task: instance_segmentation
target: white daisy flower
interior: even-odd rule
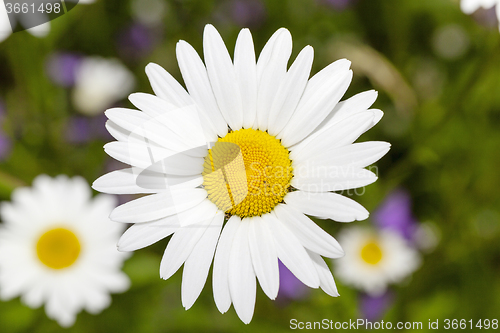
[[[84,309],[95,314],[108,307],[111,301],[109,292],[122,292],[129,288],[129,279],[120,269],[128,254],[116,251],[116,242],[123,229],[123,225],[110,221],[108,215],[116,205],[116,199],[112,196],[100,195],[92,199],[89,185],[80,176],[70,179],[64,176],[53,178],[43,175],[35,178],[32,188],[17,188],[12,195],[12,202],[3,202],[0,207],[0,213],[3,223],[0,227],[0,296],[2,300],[8,300],[21,295],[21,301],[34,309],[44,304],[47,316],[56,320],[61,326],[68,327],[74,323],[77,313]]]
[[[489,9],[495,6],[495,10],[497,18],[499,22],[499,30],[500,28],[500,0],[461,0],[460,5],[461,9],[464,13],[469,15],[475,12],[476,11],[480,8]]]
[[[86,57],[77,68],[75,74],[75,86],[72,95],[73,103],[80,112],[87,115],[94,115],[101,114],[104,109],[111,106],[114,103],[127,96],[132,90],[135,81],[131,72],[117,59],[107,59],[99,57]]]
[[[287,71],[287,65],[292,49],[291,35],[287,29],[281,28],[269,39],[256,62],[252,37],[248,29],[242,29],[236,42],[233,62],[216,28],[207,24],[204,34],[204,64],[194,49],[186,42],[180,41],[177,46],[177,58],[188,92],[168,73],[157,64],[148,64],[146,72],[156,95],[133,93],[129,98],[141,111],[116,108],[107,111],[107,128],[117,140],[106,145],[105,150],[109,155],[133,167],[103,175],[92,185],[96,190],[108,193],[151,193],[114,209],[110,217],[115,221],[136,223],[124,233],[118,244],[120,251],[134,251],[172,235],[161,262],[160,276],[167,280],[184,264],[182,286],[182,304],[187,309],[191,307],[203,288],[213,259],[213,289],[216,306],[224,314],[232,303],[242,322],[249,323],[253,315],[256,293],[256,276],[266,296],[275,300],[279,286],[278,258],[305,284],[313,288],[319,287],[332,296],[338,295],[331,272],[321,256],[332,258],[342,257],[343,251],[337,241],[304,215],[345,222],[367,219],[369,212],[356,202],[332,191],[364,186],[375,181],[377,176],[364,168],[382,157],[389,149],[389,144],[382,142],[353,143],[359,136],[378,122],[382,116],[381,110],[368,110],[378,95],[372,90],[338,103],[352,79],[349,60],[336,61],[309,79],[313,56],[312,46],[305,46]]]
[[[417,250],[411,247],[401,235],[394,231],[386,229],[375,231],[365,227],[358,226],[344,229],[338,236],[339,241],[346,253],[344,257],[335,261],[335,275],[346,284],[351,285],[366,292],[368,294],[377,296],[382,294],[386,291],[388,284],[400,282],[405,278],[413,273],[420,265],[421,260]]]

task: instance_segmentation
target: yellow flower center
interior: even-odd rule
[[[205,158],[203,176],[204,180],[203,184],[208,193],[208,198],[220,209],[229,214],[244,217],[259,216],[269,212],[281,201],[288,191],[293,174],[288,150],[283,146],[279,140],[263,131],[251,129],[240,129],[218,139]]]
[[[361,252],[361,258],[367,263],[371,265],[375,265],[380,262],[383,256],[383,254],[381,249],[377,243],[373,241],[371,241],[362,247]]]
[[[73,232],[64,228],[55,228],[57,229],[52,229],[44,233],[38,240],[36,248],[39,260],[45,265],[53,269],[62,269],[71,266],[76,261],[79,256],[81,248],[79,240]]]

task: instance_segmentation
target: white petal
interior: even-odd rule
[[[318,273],[320,280],[320,288],[325,291],[329,295],[335,297],[339,296],[339,294],[332,274],[328,266],[319,254],[315,253],[311,251],[307,250],[307,251],[313,262]]]
[[[201,120],[197,108],[193,105],[178,107],[154,95],[142,93],[134,93],[129,96],[129,100],[137,107],[152,118],[166,127],[173,133],[179,137],[186,146],[185,150],[206,146],[207,140],[214,138],[205,138]]]
[[[206,67],[211,86],[221,112],[224,118],[233,131],[241,128],[243,123],[243,119],[242,102],[234,68],[229,54],[223,40],[217,30],[212,25],[207,24],[204,31],[203,44],[204,54]]]
[[[257,62],[257,79],[258,84],[257,107],[257,128],[264,130],[268,129],[269,110],[271,109],[274,99],[282,80],[286,76],[287,65],[292,49],[292,38],[290,33],[286,28],[281,28],[274,33],[264,47]]]
[[[278,136],[286,148],[293,145],[307,137],[327,116],[347,90],[352,78],[352,72],[349,68],[350,64],[349,60],[342,59],[331,64],[319,72],[310,79],[295,112],[286,126]]]
[[[303,246],[294,234],[272,213],[261,216],[269,227],[273,235],[278,256],[281,262],[301,281],[308,286],[314,288],[318,288],[320,283],[319,278],[311,260]]]
[[[193,104],[194,102],[189,95],[181,85],[164,69],[160,66],[154,63],[149,63],[145,70],[155,94],[159,97],[177,106],[184,106]]]
[[[314,54],[313,48],[310,46],[306,46],[299,54],[282,81],[274,99],[269,115],[268,132],[275,137],[286,125],[292,116],[301,98],[309,78],[311,67],[313,62]]]
[[[309,168],[318,168],[332,166],[348,166],[352,167],[363,168],[376,162],[388,152],[391,146],[388,142],[368,141],[344,146],[331,149],[320,155],[311,158],[306,163],[302,163]],[[296,165],[299,169],[301,166],[301,162]]]
[[[243,128],[251,128],[255,122],[257,102],[257,76],[256,61],[253,40],[249,29],[242,29],[239,34],[236,42],[234,54],[234,67],[242,101],[243,123]]]
[[[165,280],[171,277],[181,266],[192,252],[197,243],[203,235],[217,213],[217,207],[209,202],[210,204],[204,205],[202,209],[194,210],[192,215],[196,217],[198,223],[182,227],[173,235],[169,242],[162,258],[160,268],[160,276]]]
[[[228,280],[231,298],[236,312],[241,320],[246,324],[250,322],[253,316],[256,297],[256,281],[248,241],[248,235],[249,221],[244,218],[240,223],[239,227],[235,235],[230,252],[229,263]]]
[[[308,192],[319,192],[340,191],[348,189],[353,189],[369,185],[377,180],[377,176],[369,170],[354,166],[347,165],[341,166],[330,165],[328,166],[316,163],[302,167],[294,167],[294,176],[291,181],[291,185],[297,189]]]
[[[344,146],[352,143],[371,126],[374,116],[373,111],[360,112],[337,122],[332,122],[296,145],[290,148],[290,159],[296,163],[308,162],[310,158],[320,154],[323,154],[333,148]]]
[[[120,222],[134,223],[151,221],[171,215],[173,215],[195,206],[204,200],[207,196],[206,190],[200,189],[186,189],[182,188],[178,189],[174,188],[169,191],[150,195],[128,202],[114,209],[110,216],[112,220]]]
[[[127,139],[128,142],[137,143],[142,143],[151,146],[155,145],[178,152],[182,152],[188,155],[203,157],[206,155],[206,150],[192,149],[206,144],[203,136],[197,136],[192,142],[185,139],[186,134],[179,135],[178,130],[173,130],[164,124],[168,119],[170,113],[165,114],[161,117],[152,118],[147,114],[143,112],[135,110],[120,108],[109,109],[105,112],[106,116],[114,123],[130,133]],[[191,130],[200,132],[203,130],[194,125],[185,128],[186,133]]]
[[[128,141],[131,132],[123,128],[110,120],[106,121],[105,126],[108,131],[116,140],[121,141]]]
[[[170,176],[168,177],[163,174],[135,168],[127,168],[125,169],[117,170],[104,175],[93,182],[92,188],[100,192],[112,194],[124,194],[155,193],[167,190],[171,186],[193,188],[203,184],[203,176],[187,176],[183,177],[179,176]]]
[[[183,271],[181,292],[182,298],[182,303],[186,310],[192,306],[200,294],[205,284],[214,255],[217,242],[221,231],[224,218],[224,212],[219,212],[214,218],[212,222],[196,245],[187,259],[184,265]]]
[[[338,258],[344,256],[344,252],[337,240],[327,233],[309,218],[302,213],[289,206],[290,205],[279,204],[273,209],[277,217],[299,240],[304,247],[314,252],[330,258]]]
[[[331,219],[340,222],[351,222],[355,220],[363,220],[368,218],[369,214],[367,210],[359,204],[353,200],[336,193],[316,193],[297,191],[288,193],[284,198],[284,201],[293,208],[300,211],[305,214],[317,217],[323,219]]]
[[[279,271],[277,255],[273,237],[271,232],[261,217],[257,216],[249,219],[249,224],[248,237],[250,250],[255,273],[263,290],[270,299],[275,299],[278,293],[279,287]]]
[[[234,237],[239,227],[241,221],[238,216],[233,215],[228,221],[224,227],[217,245],[217,249],[215,254],[213,272],[213,288],[214,300],[218,309],[222,313],[226,313],[231,304],[231,300],[228,282],[229,260]]]
[[[205,67],[199,56],[193,48],[193,47],[184,41],[179,41],[176,50],[180,70],[188,90],[192,98],[205,113],[207,122],[210,123],[214,130],[219,136],[223,137],[228,133],[227,124],[222,115],[217,104]]]
[[[157,242],[162,239],[167,237],[177,231],[180,226],[175,215],[157,221],[135,224],[125,231],[125,232],[121,237],[118,243],[118,251],[134,251],[148,246]]]
[[[181,176],[189,176],[202,174],[203,169],[203,159],[199,157],[195,157],[189,156],[183,153],[177,153],[169,149],[157,147],[149,145],[115,141],[106,144],[104,147],[105,152],[113,158],[126,164],[150,171]]]
[[[332,122],[337,122],[341,120],[351,116],[358,112],[362,112],[368,110],[370,106],[374,103],[378,95],[378,94],[374,89],[369,91],[365,91],[357,94],[344,101],[338,103],[332,111],[328,115],[322,123],[318,126],[316,130],[321,130],[325,126]]]

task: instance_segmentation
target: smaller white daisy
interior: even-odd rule
[[[116,243],[123,229],[123,225],[109,221],[108,215],[116,205],[116,197],[100,194],[92,200],[90,188],[86,181],[80,177],[69,178],[65,176],[54,178],[42,175],[34,180],[32,188],[17,188],[12,195],[12,202],[1,202],[0,213],[3,222],[0,226],[0,298],[5,301],[21,295],[21,300],[33,309],[45,304],[45,311],[48,317],[56,320],[63,327],[71,326],[75,321],[77,313],[84,309],[94,314],[109,306],[111,300],[109,292],[122,292],[128,289],[130,283],[128,278],[120,269],[128,255],[117,251]]]
[[[385,230],[375,231],[365,227],[354,226],[343,230],[338,236],[338,240],[347,255],[334,261],[336,276],[346,284],[351,285],[366,292],[371,295],[379,295],[385,292],[388,284],[400,282],[403,279],[414,272],[420,265],[420,257],[417,251],[408,245],[405,239],[395,232],[390,230]]]
[[[75,85],[72,96],[73,103],[77,110],[84,114],[92,116],[102,113],[104,109],[111,106],[114,103],[127,96],[133,89],[135,80],[131,72],[117,59],[107,59],[99,57],[88,57],[83,60],[76,70],[75,75]]]

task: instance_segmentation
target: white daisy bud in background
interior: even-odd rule
[[[117,59],[107,59],[99,57],[87,57],[82,60],[75,72],[75,84],[72,96],[73,103],[76,109],[82,113],[91,116],[100,114],[104,110],[125,97],[132,91],[135,81],[131,72]]]
[[[382,229],[377,231],[364,227],[357,226],[344,229],[338,234],[338,239],[346,254],[343,258],[334,261],[335,275],[344,283],[355,287],[371,295],[376,296],[383,294],[386,290],[388,285],[392,283],[398,283],[410,275],[420,266],[421,260],[417,250],[411,247],[405,239],[400,234],[395,231],[387,229]]]
[[[123,229],[123,225],[110,221],[108,217],[110,212],[116,205],[116,197],[101,194],[92,199],[90,187],[82,177],[69,178],[63,175],[53,178],[42,175],[33,180],[33,188],[18,188],[12,194],[12,201],[1,203],[0,214],[3,222],[0,226],[0,296],[3,301],[19,296],[28,307],[36,308],[44,304],[47,316],[56,320],[63,327],[71,326],[75,321],[77,313],[83,309],[95,315],[111,304],[110,293],[123,292],[129,288],[129,279],[120,269],[128,254],[116,251],[116,243]]]
[[[466,14],[472,14],[481,8],[485,9],[489,9],[495,6],[495,10],[497,18],[497,20],[499,24],[499,30],[500,28],[500,0],[461,0],[460,5],[462,11]]]
[[[250,31],[244,28],[237,38],[233,62],[220,35],[212,25],[206,25],[203,42],[205,65],[192,46],[181,40],[177,45],[177,58],[187,91],[164,69],[154,63],[145,67],[155,95],[140,93],[130,95],[131,102],[142,111],[119,108],[107,110],[107,128],[117,140],[106,145],[104,150],[112,157],[133,167],[106,174],[94,182],[93,188],[102,192],[120,194],[150,194],[117,207],[110,216],[112,220],[133,224],[119,240],[119,251],[133,251],[148,246],[172,234],[160,265],[160,276],[168,280],[183,264],[182,303],[187,310],[193,305],[204,287],[213,260],[213,292],[216,305],[223,314],[233,305],[242,322],[249,323],[253,317],[256,295],[256,277],[267,297],[275,300],[279,287],[279,260],[306,286],[323,289],[330,296],[338,296],[333,276],[322,257],[337,258],[345,254],[336,240],[312,221],[306,215],[343,222],[367,219],[369,212],[355,201],[332,191],[361,187],[376,182],[377,176],[365,168],[387,153],[390,146],[387,142],[352,143],[381,119],[382,111],[370,108],[378,94],[372,90],[340,102],[352,79],[349,61],[344,59],[334,62],[309,79],[313,58],[313,47],[305,46],[288,70],[287,66],[292,50],[292,37],[287,29],[281,28],[268,40],[257,61]]]

